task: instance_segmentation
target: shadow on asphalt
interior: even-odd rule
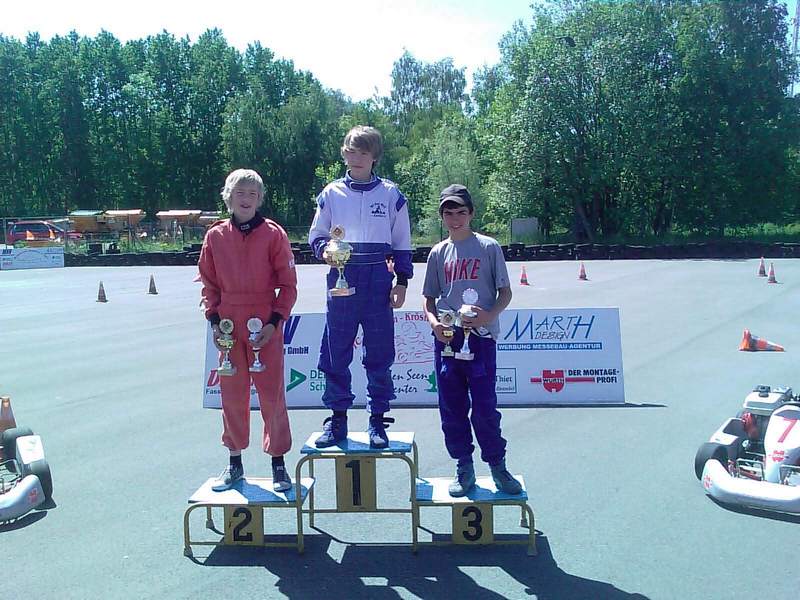
[[[710,500],[725,510],[736,513],[760,518],[785,522],[800,524],[800,515],[775,512],[761,509],[727,504],[721,502],[714,498],[709,496]]]
[[[15,530],[22,529],[35,523],[47,516],[47,510],[37,510],[39,511],[29,513],[14,521],[6,523],[0,524],[0,533]]]
[[[276,588],[289,599],[323,598],[329,600],[364,598],[381,600],[401,598],[400,589],[405,590],[420,598],[479,598],[483,599],[519,597],[520,587],[524,587],[524,596],[544,600],[648,600],[646,595],[624,592],[609,583],[587,579],[567,573],[559,568],[551,552],[547,538],[537,532],[537,556],[529,557],[522,546],[500,546],[467,548],[454,546],[421,547],[417,555],[413,555],[408,546],[389,546],[373,544],[356,544],[345,546],[339,563],[327,553],[331,539],[325,536],[307,536],[305,554],[300,556],[291,549],[251,549],[222,546],[215,548],[206,559],[197,562],[206,566],[262,567],[279,578]],[[475,579],[470,572],[474,568],[492,570],[478,572]],[[491,589],[478,584],[487,579]]]

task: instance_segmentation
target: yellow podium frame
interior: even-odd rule
[[[299,553],[303,553],[302,531],[298,531],[295,542],[286,542],[266,541],[263,529],[263,510],[270,508],[291,508],[301,515],[302,506],[314,486],[314,478],[297,479],[291,489],[286,492],[273,492],[271,478],[245,478],[236,483],[233,488],[222,492],[216,492],[211,489],[217,478],[210,478],[189,498],[189,505],[184,514],[184,556],[193,557],[192,546],[197,545],[213,546],[234,545],[243,545],[265,547],[296,547]],[[191,540],[190,515],[194,510],[206,509],[206,528],[221,534],[223,539],[217,541]],[[230,531],[232,516],[239,509],[243,509],[251,515],[246,524],[260,524],[260,533],[256,531],[246,530],[247,535],[255,532],[255,539],[247,539],[235,540],[235,534]],[[224,530],[220,532],[214,525],[212,508],[223,508],[225,524]]]
[[[447,489],[453,478],[418,478],[414,497],[418,512],[420,507],[450,507],[452,511],[453,530],[449,540],[436,540],[439,534],[423,527],[418,519],[418,527],[430,533],[434,539],[430,541],[416,542],[420,545],[448,545],[452,544],[475,545],[527,545],[527,555],[536,556],[534,514],[528,503],[528,497],[523,477],[519,475],[514,476],[522,484],[523,490],[519,495],[506,494],[498,491],[491,477],[478,477],[474,487],[465,497],[451,497]],[[500,534],[494,533],[493,516],[494,509],[500,506],[518,506],[521,512],[520,527],[528,529],[526,539],[498,539]],[[481,534],[471,540],[455,529],[459,518],[457,512],[459,508],[463,511],[469,507],[476,507],[472,515],[474,521],[467,524],[478,527],[485,511],[480,510],[484,506],[488,506],[491,522],[487,539]]]
[[[338,508],[320,508],[316,506],[313,487],[309,492],[308,509],[298,504],[297,521],[298,536],[301,549],[303,542],[303,515],[307,514],[309,518],[309,527],[314,528],[316,514],[351,512],[410,514],[412,529],[412,552],[417,552],[417,531],[419,527],[419,508],[415,500],[415,484],[418,474],[418,451],[413,432],[387,432],[389,443],[387,448],[380,449],[370,448],[367,432],[351,432],[345,441],[338,445],[319,449],[313,444],[322,432],[313,432],[301,450],[302,457],[296,465],[295,479],[299,481],[302,476],[302,468],[308,464],[308,478],[315,479],[314,462],[321,459],[339,461],[357,459],[367,461],[386,458],[390,459],[401,460],[409,466],[409,508],[383,508],[376,506],[358,511],[349,510],[343,511]],[[337,480],[337,502],[339,496]]]

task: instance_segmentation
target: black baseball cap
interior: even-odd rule
[[[471,213],[474,209],[471,196],[468,190],[464,185],[458,184],[453,184],[443,189],[440,195],[439,213],[441,214],[444,204],[448,202],[452,202],[458,205],[467,207]]]

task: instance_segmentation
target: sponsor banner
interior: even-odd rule
[[[506,310],[501,317],[501,332],[497,340],[497,361],[496,388],[499,406],[550,404],[625,403],[620,334],[619,310],[615,308]],[[392,406],[437,406],[437,390],[433,364],[433,340],[428,323],[421,311],[395,311],[395,361],[392,372],[397,397]],[[284,325],[284,377],[288,408],[319,407],[325,386],[325,375],[317,369],[319,348],[326,317],[323,313],[293,314]],[[218,374],[219,354],[213,344],[210,325],[206,332],[203,407],[221,408]],[[359,333],[354,343],[355,351],[351,368],[353,392],[356,396],[355,406],[365,406],[366,375],[361,362],[362,337]],[[251,386],[251,407],[258,408],[255,388]]]
[[[0,269],[6,270],[42,268],[64,267],[64,250],[63,246],[36,247],[29,247],[17,248],[7,247],[0,249]]]

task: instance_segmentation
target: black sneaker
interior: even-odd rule
[[[386,448],[389,442],[386,430],[390,423],[394,423],[395,419],[390,417],[384,417],[382,413],[381,414],[370,415],[368,428],[367,430],[371,448]]]
[[[327,447],[336,445],[343,441],[347,438],[347,416],[334,415],[326,418],[323,424],[323,432],[315,442],[315,446],[319,448]]]
[[[285,466],[285,465],[272,466],[273,484],[273,490],[277,492],[284,492],[290,490],[292,486],[292,482]]]
[[[448,490],[449,494],[453,497],[464,497],[472,488],[476,482],[474,467],[473,463],[468,463],[463,465],[457,466],[456,476],[453,482],[449,485]]]
[[[490,465],[491,474],[495,483],[497,490],[507,494],[514,495],[520,494],[522,490],[522,486],[519,481],[516,480],[506,468],[505,460],[497,465],[493,466]]]
[[[226,491],[232,488],[238,480],[243,479],[244,475],[243,466],[238,466],[228,465],[219,476],[216,481],[212,486],[212,490],[216,492]]]

